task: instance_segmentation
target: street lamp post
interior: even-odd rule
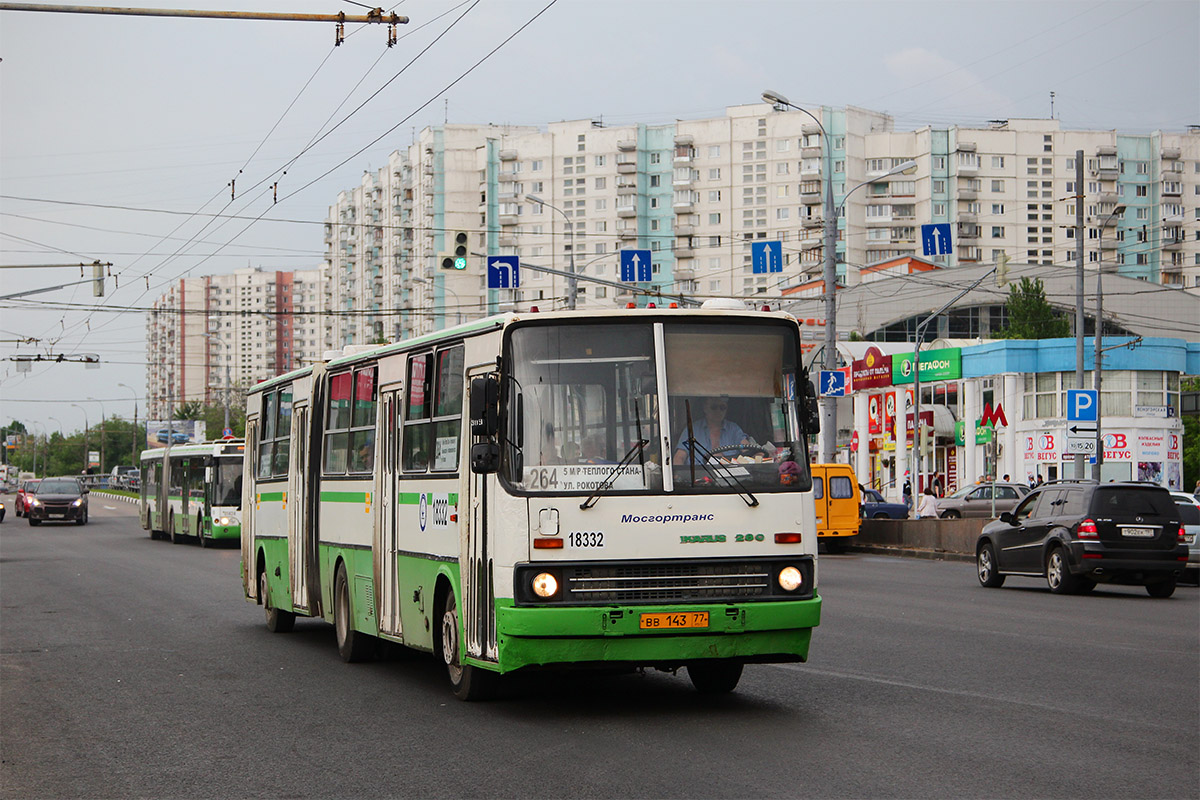
[[[87,400],[99,403],[102,411],[101,430],[100,455],[100,461],[99,470],[100,474],[104,474],[104,468],[105,460],[104,456],[105,450],[105,425],[106,413],[103,402],[89,396]]]
[[[563,215],[566,224],[569,228],[567,232],[570,239],[569,275],[567,281],[567,308],[574,311],[576,307],[577,281],[575,267],[575,226],[564,210],[545,201],[536,195],[526,194],[524,199],[529,202],[547,207]]]
[[[840,204],[835,207],[834,200],[832,166],[833,144],[820,119],[807,109],[796,105],[777,92],[767,90],[762,93],[763,100],[774,105],[784,106],[803,112],[817,124],[822,136],[826,196],[824,210],[823,279],[825,314],[825,324],[823,366],[827,370],[837,369],[836,292],[836,254],[837,220],[841,209],[854,191],[868,184],[916,167],[916,161],[906,161],[885,173],[857,185],[845,193]],[[821,434],[820,457],[822,463],[832,463],[836,447],[837,425],[837,397],[822,397],[821,402]]]
[[[130,387],[122,383],[118,383],[117,386],[124,388],[130,391],[133,396],[134,404],[133,424],[134,428],[134,434],[133,447],[131,452],[131,456],[136,465],[139,459],[138,434],[138,399],[136,391]]]
[[[82,473],[86,475],[88,467],[90,445],[89,440],[89,435],[90,427],[86,410],[84,407],[78,404],[72,403],[71,406],[79,408],[83,411],[85,418],[85,430],[84,447],[83,468]]]
[[[1100,483],[1103,460],[1102,405],[1101,399],[1102,373],[1103,306],[1102,277],[1104,266],[1103,233],[1109,221],[1116,217],[1122,216],[1126,208],[1126,205],[1118,205],[1103,220],[1100,227],[1098,239],[1100,258],[1098,265],[1096,291],[1097,308],[1094,329],[1094,385],[1097,407],[1095,442],[1095,460],[1093,470],[1093,479]]]
[[[455,324],[460,324],[462,314],[461,310],[462,306],[461,300],[455,291],[449,288],[446,281],[443,279],[441,288],[444,292],[448,292],[453,296],[456,306],[456,310],[455,314],[456,320]],[[410,279],[411,282],[429,286],[431,292],[435,291],[437,285],[435,279],[424,277],[414,277]],[[443,307],[441,314],[443,319],[447,316]]]

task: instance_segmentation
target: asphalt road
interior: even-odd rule
[[[864,555],[822,557],[820,582],[825,614],[807,665],[749,666],[736,693],[711,699],[694,693],[684,674],[535,676],[518,682],[503,701],[469,704],[453,699],[433,658],[416,654],[358,666],[339,661],[329,624],[301,620],[292,634],[271,635],[258,608],[240,599],[239,552],[152,541],[138,529],[134,508],[93,494],[89,526],[31,526],[9,515],[0,528],[0,797],[81,797],[922,797],[1196,798],[1200,789],[1200,593],[1182,586],[1171,600],[1152,600],[1140,588],[1099,589],[1089,597],[1053,597],[1039,581],[1012,579],[1000,591],[979,588],[972,565]]]

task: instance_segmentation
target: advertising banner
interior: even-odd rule
[[[891,385],[893,368],[892,356],[882,354],[875,346],[868,348],[862,360],[853,361],[851,370],[852,384],[855,391],[864,389],[877,388]]]
[[[944,348],[930,351],[922,351],[920,355],[920,373],[922,382],[961,379],[961,348]],[[892,356],[892,384],[913,384],[912,353]]]
[[[146,423],[147,439],[145,449],[166,447],[168,441],[174,446],[205,441],[206,431],[206,423],[202,420],[177,420],[151,420]]]
[[[868,400],[868,432],[872,435],[881,435],[883,432],[883,412],[882,410],[883,398],[882,394],[871,394]]]

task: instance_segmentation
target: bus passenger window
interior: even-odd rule
[[[407,471],[426,471],[429,463],[431,424],[429,420],[431,409],[431,354],[426,353],[410,357],[406,387],[406,410],[403,428],[402,455],[402,470]]]

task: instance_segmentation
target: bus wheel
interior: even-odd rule
[[[182,536],[178,535],[176,532],[175,520],[173,512],[168,517],[168,530],[167,535],[172,544],[179,544],[182,540]]]
[[[265,611],[266,626],[272,633],[285,633],[293,630],[295,619],[295,613],[276,608],[271,604],[266,569],[259,572],[259,595]]]
[[[336,575],[334,591],[334,618],[337,646],[342,659],[347,662],[358,662],[371,660],[374,650],[370,637],[353,629],[352,620],[352,608],[344,564],[340,564]]]
[[[687,667],[689,677],[697,691],[708,694],[728,693],[735,689],[743,672],[743,663],[721,660],[690,662]]]
[[[455,594],[451,589],[445,597],[445,607],[442,617],[442,631],[440,652],[447,671],[453,693],[460,699],[466,701],[485,700],[493,696],[497,687],[499,676],[489,671],[463,663],[459,633],[460,629]]]
[[[202,518],[198,515],[196,522],[196,535],[201,548],[206,548],[208,545],[205,538],[202,523]]]

